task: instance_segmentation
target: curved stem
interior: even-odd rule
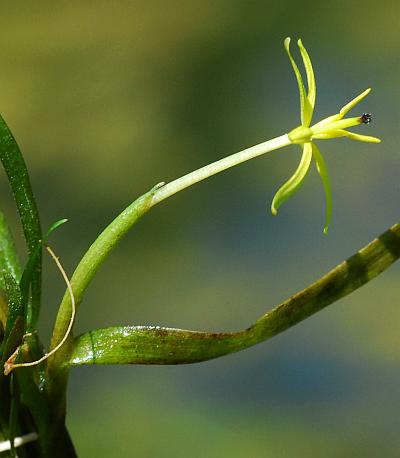
[[[250,159],[288,145],[291,143],[286,134],[231,155],[188,174],[165,185],[161,183],[147,193],[140,197],[122,212],[100,235],[91,246],[79,263],[71,279],[71,283],[75,298],[77,309],[82,299],[85,291],[100,266],[112,250],[132,226],[153,206],[180,191],[200,181]],[[55,347],[65,333],[68,325],[71,313],[71,300],[67,290],[60,305],[53,333],[51,348]]]
[[[85,291],[99,268],[112,250],[132,226],[153,206],[180,191],[198,182],[250,159],[291,144],[288,134],[284,134],[278,137],[246,149],[201,168],[167,184],[161,183],[157,185],[147,193],[140,197],[128,207],[108,226],[104,230],[90,247],[79,263],[71,279],[71,283],[76,303],[77,311]],[[65,403],[65,391],[70,364],[70,356],[74,347],[72,338],[69,338],[58,352],[49,358],[47,369],[49,398],[57,405],[60,411],[64,409]],[[59,308],[53,332],[50,349],[55,348],[65,334],[70,320],[71,312],[71,299],[68,291],[66,291]]]

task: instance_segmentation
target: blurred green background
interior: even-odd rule
[[[334,213],[329,237],[323,236],[324,200],[320,179],[313,171],[300,191],[274,219],[268,210],[273,194],[297,166],[300,149],[293,147],[253,161],[196,186],[158,206],[139,223],[103,267],[90,287],[78,317],[77,332],[117,324],[149,324],[208,330],[234,330],[246,327],[270,308],[319,277],[399,219],[400,11],[399,1],[328,2],[207,0],[199,1],[44,1],[2,2],[0,17],[0,110],[14,132],[28,163],[45,227],[60,217],[71,221],[53,236],[53,244],[69,273],[101,229],[130,202],[158,182],[170,180],[207,163],[290,130],[299,123],[297,86],[282,44],[285,36],[301,37],[312,56],[317,82],[316,120],[333,113],[369,85],[375,90],[354,113],[373,112],[373,124],[358,130],[384,139],[379,146],[339,139],[320,144],[330,168],[334,198]],[[399,265],[359,291],[267,343],[232,356],[202,364],[177,367],[74,367],[69,390],[68,424],[81,457],[291,457],[400,457]],[[53,264],[45,260],[45,300],[41,325],[46,342],[64,286]],[[15,210],[4,175],[0,187],[2,204],[20,238]]]

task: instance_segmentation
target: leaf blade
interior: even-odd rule
[[[26,164],[16,141],[4,119],[0,115],[0,159],[7,175],[17,207],[24,233],[29,256],[35,251],[42,238],[42,234],[39,215],[37,205],[33,193]],[[37,320],[39,314],[41,294],[41,249],[34,268],[32,283],[32,307],[34,311],[31,325],[34,326]]]

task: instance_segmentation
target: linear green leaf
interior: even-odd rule
[[[3,431],[8,431],[8,425],[10,406],[10,395],[9,384],[10,378],[5,376],[3,370],[4,364],[21,342],[24,331],[24,321],[22,317],[18,316],[14,323],[14,325],[7,339],[5,339],[2,349],[2,354],[0,360],[0,426]]]
[[[64,218],[65,219],[61,219],[52,224],[50,227],[46,232],[43,238],[44,239],[45,239],[53,232],[68,221],[68,219]]]
[[[3,212],[0,211],[0,272],[6,272],[11,275],[17,281],[19,281],[21,274],[21,269],[15,247],[14,241]],[[0,287],[4,290],[5,286],[4,279],[0,274]]]
[[[17,318],[19,317],[24,318],[24,305],[22,301],[22,297],[18,282],[14,278],[10,273],[4,273],[3,278],[5,282],[5,289],[7,297],[8,305],[8,314],[7,321],[5,329],[5,342],[8,337],[9,336]]]
[[[41,254],[43,244],[51,233],[69,220],[66,219],[61,219],[52,224],[50,228],[47,230],[42,239],[31,253],[25,266],[20,282],[20,289],[22,297],[22,303],[25,309],[25,318],[28,325],[27,331],[30,332],[34,331],[33,325],[36,321],[36,317],[33,319],[35,312],[33,305],[29,301],[29,292],[32,287],[35,270],[39,257]]]
[[[21,275],[21,270],[17,255],[13,238],[3,213],[0,210],[0,289],[5,291],[7,286],[6,284],[7,278],[11,278],[15,283],[18,282]],[[1,294],[0,299],[0,326],[4,329],[6,328],[7,318],[9,315],[9,306],[7,301],[5,295]],[[2,338],[0,335],[0,341]]]
[[[253,325],[245,330],[231,333],[215,333],[156,327],[132,326],[114,327],[96,330],[85,333],[75,339],[75,347],[70,361],[72,365],[91,364],[182,364],[200,362],[245,349],[268,339],[280,333],[354,291],[377,276],[393,264],[400,256],[400,224],[396,224],[351,257],[336,267],[317,281],[274,308],[263,316]]]
[[[37,206],[34,198],[26,165],[20,150],[9,128],[0,115],[0,158],[8,178],[16,203],[27,245],[29,256],[36,248],[42,239],[40,221]],[[41,286],[41,253],[39,253],[33,275],[32,282],[32,304],[33,312],[31,325],[34,326],[37,320],[40,308]]]
[[[18,424],[18,412],[20,405],[20,395],[21,397],[20,391],[15,379],[14,374],[11,374],[10,381],[10,386],[11,400],[9,420],[9,440],[11,445],[10,454],[11,458],[16,458],[17,456],[16,451],[14,445],[14,440],[17,434]]]
[[[245,335],[241,333],[211,333],[161,327],[141,326],[123,326],[106,328],[88,332],[78,337],[75,342],[75,350],[72,357],[72,364],[76,365],[85,364],[180,364],[197,362],[214,358],[243,349]]]

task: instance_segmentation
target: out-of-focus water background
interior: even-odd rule
[[[65,216],[71,221],[52,237],[52,243],[70,274],[93,239],[123,208],[157,182],[171,180],[216,159],[289,131],[299,123],[299,105],[296,82],[282,43],[285,36],[301,37],[311,55],[317,79],[316,121],[333,113],[367,87],[374,87],[371,94],[353,113],[373,112],[373,124],[353,130],[383,138],[380,146],[340,139],[319,144],[330,169],[335,208],[329,236],[323,236],[324,198],[319,176],[312,170],[299,193],[273,218],[268,210],[275,191],[297,167],[301,150],[294,146],[232,169],[160,204],[140,222],[108,259],[89,289],[78,316],[77,332],[118,324],[149,324],[205,330],[237,330],[248,326],[269,309],[322,275],[399,219],[400,9],[398,1],[328,2],[208,0],[198,1],[114,1],[9,2],[2,4],[0,18],[0,110],[14,132],[29,165],[44,227]],[[400,457],[400,356],[399,265],[362,289],[270,341],[241,353],[201,364],[176,367],[79,367],[72,370],[69,392],[68,424],[80,457],[294,457]],[[42,336],[47,341],[64,286],[53,264],[46,259]],[[1,204],[20,238],[20,228],[4,175],[1,181]]]

